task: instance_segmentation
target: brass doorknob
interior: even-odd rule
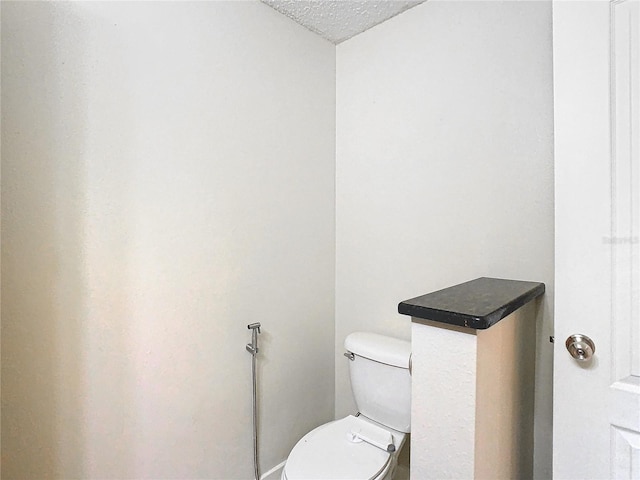
[[[586,362],[590,360],[595,352],[595,344],[588,336],[580,334],[575,334],[568,337],[565,343],[566,348],[574,359],[581,362]]]

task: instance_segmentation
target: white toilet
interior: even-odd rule
[[[354,332],[345,339],[346,355],[349,359],[350,373],[352,389],[359,413],[319,426],[304,436],[293,448],[283,469],[282,480],[391,480],[394,475],[399,453],[410,430],[411,390],[410,362],[411,352],[410,342],[367,332]]]

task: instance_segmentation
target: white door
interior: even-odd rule
[[[576,1],[558,0],[553,3],[556,194],[556,296],[554,370],[554,479],[640,479],[640,276],[639,235],[640,213],[640,2],[636,0],[616,0]],[[585,334],[594,341],[596,349],[592,359],[586,362],[575,361],[565,347],[565,341],[571,334]]]

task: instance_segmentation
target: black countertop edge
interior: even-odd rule
[[[414,321],[425,320],[475,329],[487,329],[516,310],[545,292],[545,284],[540,282],[530,282],[482,277],[477,279],[404,301],[398,304],[398,313],[413,317]]]

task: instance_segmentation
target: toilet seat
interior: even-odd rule
[[[343,419],[320,426],[310,432],[301,439],[292,450],[284,468],[283,479],[292,480],[372,480],[380,478],[388,471],[392,464],[392,455],[385,451],[366,442],[353,442],[350,433],[359,429],[365,420],[352,416],[348,416]]]

